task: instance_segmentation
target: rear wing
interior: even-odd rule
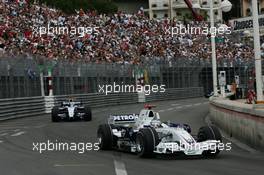
[[[108,123],[111,124],[126,124],[135,123],[136,120],[139,116],[139,114],[122,114],[120,115],[110,115],[110,117],[108,119]]]
[[[71,104],[76,105],[81,105],[83,103],[79,102],[68,102],[64,101],[60,103],[64,106],[70,106]]]

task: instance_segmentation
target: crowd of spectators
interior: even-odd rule
[[[160,20],[150,20],[144,14],[142,10],[135,14],[125,14],[121,12],[113,15],[101,15],[93,11],[86,12],[81,9],[75,12],[77,14],[68,15],[58,10],[42,5],[34,4],[30,4],[25,0],[0,0],[0,57],[7,55],[14,57],[19,55],[23,55],[29,57],[43,57],[55,60],[63,60],[76,61],[80,60],[88,62],[101,63],[140,64],[145,61],[160,62],[172,62],[178,59],[194,60],[197,59],[207,61],[211,59],[210,37],[206,35],[196,35],[186,34],[172,35],[168,32],[168,28],[181,24],[186,25],[187,22],[175,21],[172,22],[166,19]],[[252,47],[236,42],[229,35],[222,35],[222,42],[217,42],[217,60],[227,62],[245,62],[253,59],[253,51]],[[66,27],[69,29],[72,27],[96,28],[96,31],[89,32],[81,37],[77,34],[69,33],[54,33],[40,35],[39,28],[48,27]],[[207,22],[188,22],[192,26],[207,26]]]

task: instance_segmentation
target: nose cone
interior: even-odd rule
[[[68,109],[69,116],[70,118],[74,117],[74,109],[76,108],[73,107],[71,107],[69,108]]]

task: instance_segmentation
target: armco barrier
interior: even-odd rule
[[[5,119],[19,118],[31,116],[43,115],[45,113],[44,104],[45,106],[44,98],[42,97],[32,97],[28,98],[20,98],[4,99],[0,99],[0,120]]]
[[[87,105],[94,108],[97,107],[102,107],[118,105],[125,104],[134,104],[138,102],[138,97],[137,93],[111,93],[107,95],[98,93],[92,93],[90,94],[68,95],[59,96],[49,97],[45,97],[46,104],[45,105],[46,109],[46,113],[50,113],[51,109],[54,105],[58,105],[63,101],[67,100],[70,98],[72,98],[78,101],[80,101],[85,105]]]
[[[99,93],[94,93],[82,95],[68,95],[49,97],[45,97],[46,104],[46,113],[50,113],[51,109],[54,105],[59,105],[59,103],[65,100],[69,99],[69,97],[82,101],[83,104],[88,105],[92,107],[101,107],[118,105],[125,104],[134,104],[140,102],[148,102],[166,100],[174,100],[186,98],[190,98],[199,97],[203,96],[203,88],[199,87],[196,87],[192,88],[182,88],[168,89],[163,93],[152,93],[149,95],[145,95],[145,100],[142,96],[142,93],[136,94],[138,93],[111,93],[107,95]]]
[[[85,105],[91,106],[92,108],[101,107],[112,106],[126,104],[135,104],[139,102],[146,102],[164,100],[175,100],[184,98],[199,97],[203,95],[203,88],[181,88],[179,89],[166,89],[166,93],[152,94],[143,98],[142,94],[132,93],[111,93],[107,95],[99,93],[95,93],[74,95],[52,96],[40,97],[22,98],[6,99],[0,99],[0,120],[30,116],[35,116],[40,115],[51,112],[52,107],[56,105],[60,105],[61,102],[70,98],[74,98],[76,100],[81,101]]]
[[[163,93],[153,93],[149,95],[146,95],[146,102],[156,101],[167,100],[174,100],[186,98],[202,97],[204,95],[203,92],[203,88],[201,87],[195,87],[191,88],[177,88],[165,89],[167,90]]]
[[[136,93],[112,93],[107,95],[103,94],[95,93],[97,94],[78,95],[70,96],[76,99],[82,101],[83,104],[86,104],[92,107],[101,107],[118,105],[125,104],[130,104],[137,103],[138,99],[138,97]],[[55,99],[55,104],[57,104],[59,102],[63,101],[69,97],[69,96],[56,96]]]
[[[210,101],[210,116],[213,123],[214,123],[222,129],[229,135],[236,138],[249,145],[260,150],[264,151],[264,110],[260,109],[253,109],[251,105],[248,105],[233,101],[221,99],[213,98]]]

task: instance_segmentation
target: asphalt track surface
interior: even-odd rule
[[[0,174],[3,175],[117,175],[160,175],[165,174],[196,175],[229,175],[242,175],[250,174],[252,175],[263,174],[264,170],[264,154],[259,152],[251,153],[233,144],[231,151],[223,151],[216,159],[208,159],[200,157],[168,156],[157,156],[151,159],[142,159],[133,154],[125,153],[114,151],[87,151],[81,154],[76,151],[48,151],[41,153],[33,149],[33,143],[52,141],[66,142],[68,143],[73,142],[78,143],[82,142],[89,143],[96,143],[96,133],[98,125],[105,122],[109,114],[138,113],[143,106],[142,104],[136,104],[132,105],[125,105],[96,109],[93,110],[93,122],[66,122],[52,123],[49,116],[39,116],[2,122],[0,124]],[[175,101],[160,102],[152,103],[157,105],[156,111],[160,112],[161,119],[164,121],[170,120],[170,121],[187,123],[191,125],[193,133],[197,133],[200,126],[206,125],[205,118],[208,114],[209,105],[207,100],[202,98],[191,99]]]

